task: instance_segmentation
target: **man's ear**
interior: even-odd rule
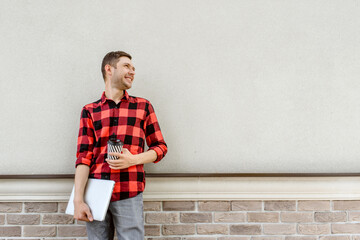
[[[111,67],[112,69],[111,65],[107,64],[106,64],[104,68],[105,69],[106,75],[111,76],[112,76],[112,74]]]

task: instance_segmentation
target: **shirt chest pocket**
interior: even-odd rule
[[[135,127],[139,128],[144,129],[145,121],[145,120],[135,117],[128,117],[127,119],[127,123],[126,125],[130,127]]]

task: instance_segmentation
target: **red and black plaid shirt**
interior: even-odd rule
[[[116,181],[112,196],[111,201],[115,201],[133,197],[144,191],[145,183],[145,177],[143,165],[132,166],[126,169],[117,170],[111,169],[105,160],[107,157],[107,142],[110,136],[114,135],[124,143],[123,147],[128,149],[133,154],[138,154],[144,152],[145,140],[150,149],[154,150],[157,154],[156,162],[160,161],[165,155],[167,151],[167,146],[162,135],[154,110],[150,102],[146,99],[130,96],[124,90],[124,96],[117,105],[113,100],[107,99],[104,92],[99,100],[83,107],[81,115],[77,149],[77,156],[76,165],[83,164],[90,166],[89,178],[104,179],[108,179]]]

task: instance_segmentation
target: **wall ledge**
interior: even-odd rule
[[[144,201],[209,200],[288,200],[292,199],[301,200],[360,200],[360,177],[356,176],[336,176],[334,177],[148,177],[144,194]],[[3,179],[0,179],[0,202],[48,201],[67,201],[69,197],[73,184],[73,179],[69,178],[35,179]]]

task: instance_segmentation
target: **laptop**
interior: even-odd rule
[[[111,180],[93,179],[89,178],[87,183],[84,195],[84,200],[88,205],[90,209],[93,216],[94,220],[103,221],[105,218],[108,208],[112,194],[115,183],[116,182]],[[70,197],[65,213],[69,215],[74,215],[74,194],[75,186],[74,186],[71,193]]]

